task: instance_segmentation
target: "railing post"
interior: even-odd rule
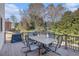
[[[67,35],[65,35],[65,49],[67,49]]]

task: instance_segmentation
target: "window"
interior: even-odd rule
[[[0,33],[2,30],[2,18],[0,16]]]

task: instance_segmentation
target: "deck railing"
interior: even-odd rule
[[[66,48],[64,49],[70,48],[74,50],[75,51],[79,51],[79,36],[73,36],[64,34],[66,35],[64,35],[54,34],[54,38],[56,38],[59,42],[60,40],[61,45],[62,45]]]

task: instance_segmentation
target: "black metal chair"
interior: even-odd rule
[[[57,53],[59,56],[60,54],[56,52],[58,48],[60,48],[63,40],[63,36],[62,35],[58,35],[55,37],[56,36],[52,36],[54,37],[54,41],[50,44],[49,43],[48,49],[49,47],[49,51],[51,51]]]
[[[37,48],[38,50],[38,52],[40,56],[39,44],[35,41],[30,38],[29,39],[29,35],[25,35],[25,39],[27,44],[25,45],[27,50],[25,51],[24,52],[26,56],[27,56],[29,52],[32,52],[36,50]],[[31,35],[32,35],[32,34],[31,33]]]
[[[54,47],[54,51],[56,51],[59,47],[60,49],[63,39],[64,38],[60,35],[57,35],[56,39],[55,37],[54,40],[50,46],[50,47]]]

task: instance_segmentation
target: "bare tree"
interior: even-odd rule
[[[43,27],[43,15],[45,8],[44,10],[44,5],[41,3],[33,3],[35,4],[30,4],[29,9],[28,11],[31,18],[35,23],[35,28],[38,29],[38,28],[43,29],[40,27]]]
[[[51,19],[55,22],[59,21],[64,13],[64,9],[65,10],[63,6],[61,5],[63,4],[59,4],[56,6],[53,5],[55,4],[50,4],[47,9],[49,16],[51,16]]]

